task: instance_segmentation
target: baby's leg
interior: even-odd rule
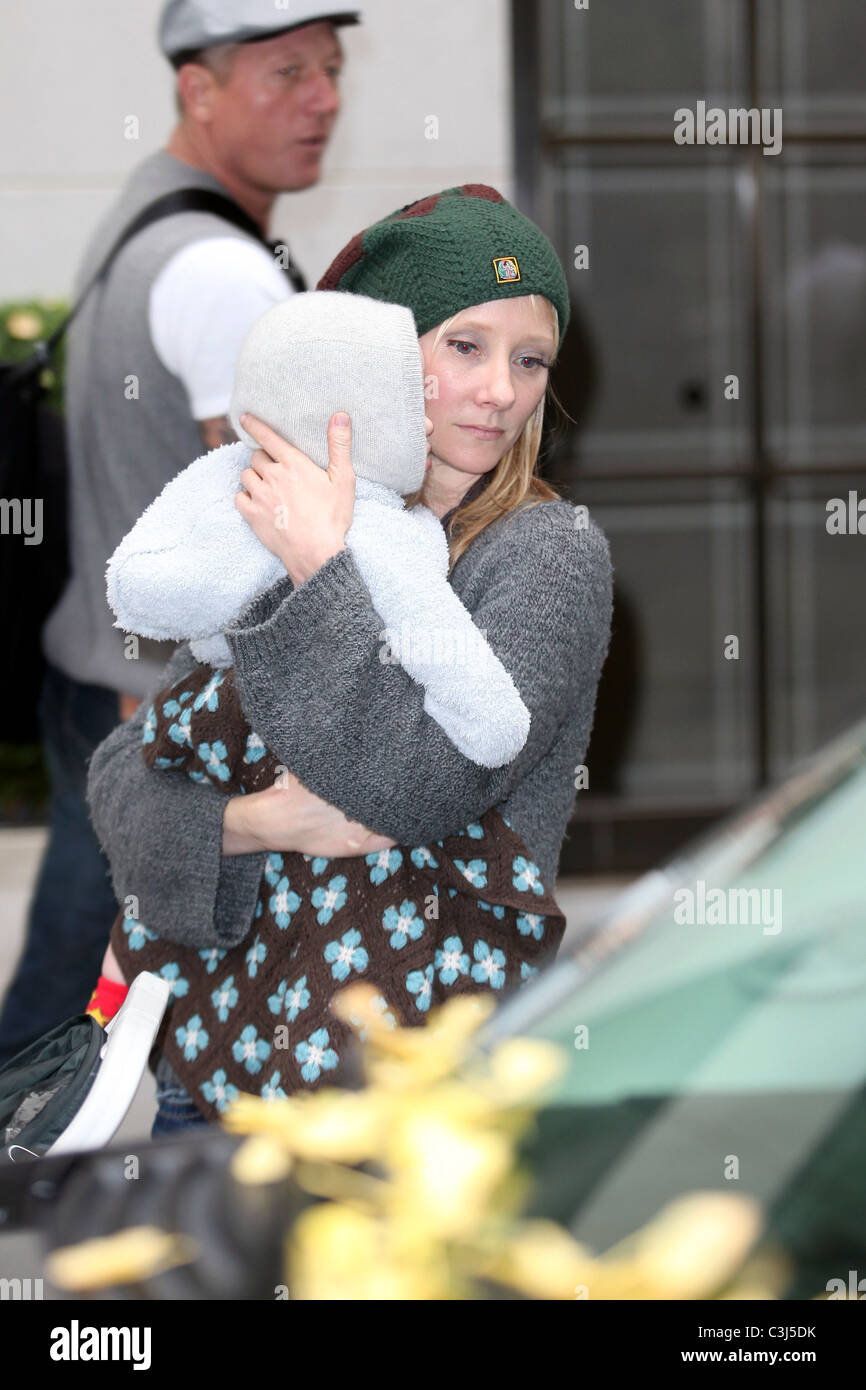
[[[100,976],[85,1012],[94,1016],[97,1020],[103,1026],[113,1018],[123,1003],[129,990],[112,948],[109,944],[104,957]]]
[[[112,983],[121,984],[127,983],[118,963],[112,947],[109,943],[101,967],[101,976]]]

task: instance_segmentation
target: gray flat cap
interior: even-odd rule
[[[158,29],[158,40],[161,51],[171,60],[183,52],[218,44],[242,42],[269,37],[293,28],[326,20],[336,25],[360,23],[360,13],[356,10],[340,10],[326,3],[311,3],[307,0],[168,0],[161,12]]]

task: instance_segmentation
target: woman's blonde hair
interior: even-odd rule
[[[459,510],[447,527],[451,568],[484,528],[529,500],[530,505],[559,498],[560,494],[536,474],[546,401],[548,396],[561,408],[549,381],[546,390],[514,443],[490,472],[489,481],[482,494]],[[534,308],[538,300],[549,308],[552,321],[554,346],[551,362],[555,357],[559,346],[558,316],[554,306],[543,296],[532,294],[530,298]],[[459,315],[454,315],[440,325],[432,346],[434,353],[445,332]],[[423,487],[407,499],[407,506],[413,506],[421,497]]]

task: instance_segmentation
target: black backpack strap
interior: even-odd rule
[[[258,224],[233,200],[215,191],[199,188],[183,188],[166,193],[143,208],[124,229],[114,243],[69,313],[44,343],[43,354],[47,357],[52,353],[95,286],[105,275],[121,249],[139,232],[153,223],[180,212],[193,211],[208,212],[234,224],[272,251],[283,244],[270,242],[264,237]],[[297,290],[307,289],[302,274],[290,259],[285,271]]]

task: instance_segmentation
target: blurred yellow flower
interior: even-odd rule
[[[749,1256],[763,1229],[760,1208],[750,1198],[727,1192],[699,1192],[669,1203],[642,1229],[603,1254],[593,1253],[552,1221],[522,1219],[531,1179],[517,1164],[517,1146],[542,1093],[566,1065],[562,1050],[532,1039],[507,1039],[482,1056],[470,1049],[473,1036],[495,1006],[487,996],[457,996],[420,1027],[387,1027],[373,988],[359,984],[339,994],[335,1010],[365,1036],[362,1058],[367,1084],[361,1091],[329,1088],[274,1101],[242,1095],[222,1117],[227,1128],[251,1136],[231,1160],[232,1177],[246,1183],[276,1182],[290,1173],[296,1186],[317,1200],[302,1211],[287,1236],[287,1279],[294,1300],[470,1300],[486,1297],[491,1284],[536,1299],[702,1299],[712,1297],[774,1298],[785,1281],[785,1263],[771,1251]],[[65,1287],[83,1289],[136,1280],[191,1255],[189,1243],[147,1228],[54,1254],[51,1276]]]
[[[46,1274],[57,1287],[70,1291],[84,1292],[115,1285],[137,1283],[172,1267],[191,1262],[199,1254],[199,1246],[191,1238],[169,1234],[154,1227],[143,1226],[130,1228],[109,1236],[91,1239],[74,1246],[60,1248],[49,1254],[46,1260]]]
[[[602,1262],[601,1274],[636,1290],[630,1297],[680,1300],[705,1299],[726,1285],[743,1263],[763,1226],[760,1208],[752,1198],[734,1193],[707,1192],[690,1194],[668,1204],[636,1234],[607,1252]]]
[[[369,985],[357,984],[340,992],[330,1005],[338,1017],[355,1027],[353,1016],[361,1021],[368,1034],[365,1056],[365,1072],[370,1082],[394,1091],[439,1079],[452,1073],[467,1054],[473,1035],[495,1009],[495,1001],[487,996],[459,995],[446,1005],[432,1010],[424,1026],[389,1028],[374,1006],[376,991]]]
[[[553,1044],[539,1040],[525,1039],[515,1039],[501,1042],[492,1053],[486,1070],[473,1069],[466,1074],[467,1081],[494,1097],[501,1107],[522,1103],[530,1099],[536,1103],[542,1091],[562,1074],[566,1065],[563,1050]]]
[[[247,1185],[267,1184],[284,1180],[291,1173],[292,1164],[283,1147],[272,1138],[265,1135],[253,1135],[234,1153],[230,1165],[230,1172],[237,1182]]]
[[[514,1288],[535,1299],[572,1300],[579,1296],[576,1290],[589,1284],[596,1263],[590,1251],[576,1242],[567,1232],[551,1221],[524,1221],[513,1236],[506,1236],[496,1251],[481,1258],[478,1268],[480,1274]]]
[[[387,1108],[375,1091],[352,1092],[330,1088],[310,1094],[303,1094],[278,1101],[241,1096],[227,1109],[223,1117],[225,1127],[233,1131],[267,1133],[297,1157],[357,1163],[374,1154],[379,1149],[382,1129],[387,1120]]]
[[[382,1153],[392,1179],[388,1185],[387,1216],[420,1235],[429,1231],[441,1240],[468,1236],[484,1224],[497,1188],[511,1168],[512,1146],[504,1135],[464,1123],[453,1113],[416,1103],[399,1117]]]
[[[449,1285],[447,1271],[441,1260],[427,1258],[422,1261],[404,1258],[392,1246],[392,1232],[381,1221],[344,1205],[332,1203],[313,1207],[300,1215],[293,1232],[289,1277],[292,1297],[301,1300],[428,1300],[446,1296]]]

